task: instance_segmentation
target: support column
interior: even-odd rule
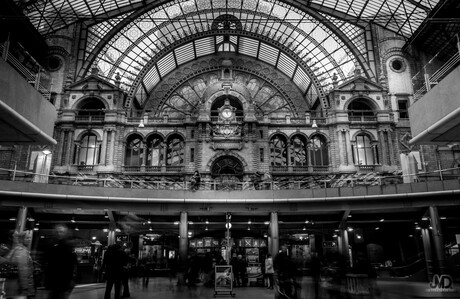
[[[388,161],[388,154],[387,150],[385,134],[384,130],[380,130],[378,131],[379,137],[379,145],[381,149],[382,157],[381,165],[389,164]],[[377,161],[378,160],[374,161],[377,162]],[[376,164],[378,163],[373,163]]]
[[[342,150],[342,147],[345,146],[344,143],[343,138],[343,134],[342,130],[338,130],[340,131],[337,131],[338,138],[338,142],[337,144],[338,148],[336,149],[339,154],[339,165],[345,165],[345,161],[344,152],[346,152]]]
[[[108,235],[108,245],[112,245],[115,244],[116,237],[115,235],[115,231],[113,230],[109,230]]]
[[[73,136],[74,131],[70,130],[68,131],[67,132],[67,147],[65,155],[64,165],[70,165],[74,163],[74,161],[71,161],[72,154]],[[75,161],[75,164],[79,164],[79,160]],[[76,156],[78,160],[78,152],[75,156]]]
[[[345,135],[345,147],[346,147],[344,152],[346,152],[346,164],[348,165],[352,164],[353,159],[353,155],[351,147],[350,131],[348,129],[344,131]]]
[[[60,133],[60,142],[58,142],[57,162],[57,165],[61,165],[60,166],[64,165],[63,162],[63,158],[65,157],[63,151],[64,153],[64,146],[66,139],[65,140],[66,134],[67,133],[65,130],[61,130]]]
[[[342,229],[340,230],[340,234],[342,241],[342,253],[345,258],[347,265],[352,266],[352,263],[351,258],[349,252],[349,245],[348,236],[348,232],[346,229]]]
[[[101,154],[102,164],[105,165],[106,165],[107,159],[107,130],[105,129],[104,128],[103,133],[102,145]]]
[[[23,232],[25,229],[25,227],[27,219],[27,207],[20,207],[17,214],[15,231],[19,232]]]
[[[109,165],[113,165],[114,164],[113,160],[114,160],[115,140],[115,131],[111,129],[109,132],[110,139],[110,143],[108,151],[109,151],[108,163]],[[123,154],[124,152],[124,147],[123,149]]]
[[[431,220],[432,232],[433,239],[435,251],[435,257],[437,266],[438,274],[446,274],[446,260],[444,250],[444,245],[442,232],[440,220],[437,208],[436,206],[430,206],[429,211]]]
[[[179,243],[179,263],[183,265],[186,262],[188,253],[188,216],[187,212],[181,212],[180,214],[179,235],[180,240]]]
[[[279,252],[279,231],[278,220],[278,216],[277,212],[271,212],[270,215],[270,234],[272,243],[270,248],[269,246],[269,250],[271,249],[270,253],[274,256]]]
[[[432,281],[433,275],[433,267],[432,256],[431,247],[430,236],[429,232],[427,228],[422,228],[421,231],[423,243],[425,258],[426,262],[427,274],[428,281]]]

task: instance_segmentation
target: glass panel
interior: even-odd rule
[[[166,160],[167,165],[174,166],[179,166],[183,164],[184,160],[184,142],[181,137],[177,136],[170,138],[168,142],[167,155],[167,162]]]
[[[306,145],[305,138],[301,136],[295,136],[292,138],[291,145],[291,153],[290,155],[291,165],[298,166],[307,166],[307,158]]]
[[[138,137],[132,137],[128,142],[126,149],[125,164],[125,165],[130,166],[141,166],[142,164],[142,154],[143,156],[142,140]]]
[[[271,166],[286,166],[287,164],[287,157],[286,142],[284,137],[279,135],[276,135],[271,139],[270,144],[270,160]]]
[[[83,137],[81,141],[81,145],[79,154],[78,161],[77,161],[79,165],[94,165],[98,164],[97,158],[98,156],[99,149],[97,145],[97,136],[94,134],[89,133]]]

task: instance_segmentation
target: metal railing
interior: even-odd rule
[[[402,184],[404,180],[404,175],[399,174],[387,175],[365,172],[367,173],[341,174],[319,174],[309,176],[302,180],[280,179],[276,179],[262,181],[256,184],[252,180],[244,181],[223,181],[219,179],[202,179],[199,189],[203,191],[234,190],[292,190],[351,187],[362,186],[370,186],[394,184]],[[184,181],[185,177],[175,181],[148,179],[145,175],[141,178],[125,174],[119,177],[111,175],[105,178],[96,178],[86,173],[81,172],[74,176],[65,176],[53,174],[43,174],[25,171],[21,171],[16,168],[8,169],[4,168],[0,168],[0,180],[35,182],[39,182],[48,181],[48,184],[52,184],[101,187],[166,190],[190,190],[190,182]],[[428,172],[422,172],[405,175],[416,179],[412,182],[428,182],[432,181],[457,180],[460,178],[460,168],[451,168]],[[94,167],[91,165],[86,165],[83,167]],[[44,180],[37,179],[45,177],[47,178]]]
[[[14,44],[6,40],[5,44],[0,44],[0,53],[2,58],[8,63],[30,84],[46,99],[49,100],[51,99],[51,81],[50,76],[38,62],[19,44],[17,43]],[[13,54],[13,50],[16,52],[20,53],[21,56],[24,56],[27,61],[33,65],[33,68],[39,70],[36,71],[25,65]]]
[[[460,65],[460,41],[459,34],[455,35],[457,36],[452,37],[449,41],[428,63],[423,66],[422,70],[417,73],[412,77],[412,81],[414,92],[414,101],[416,101],[423,97],[432,87],[436,85],[444,78],[449,74],[458,66]],[[449,58],[446,62],[442,63],[438,61],[438,57],[441,53],[445,51],[444,48],[448,46],[452,46],[457,47],[456,53]]]

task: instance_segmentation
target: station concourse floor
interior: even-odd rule
[[[378,295],[370,296],[359,295],[353,296],[347,296],[343,294],[329,292],[325,289],[320,289],[320,295],[318,299],[363,299],[367,298],[372,299],[376,298],[387,299],[418,298],[460,298],[460,284],[454,285],[454,291],[450,292],[429,292],[429,283],[425,283],[402,281],[377,280]],[[151,298],[168,299],[185,299],[190,298],[209,299],[214,298],[214,288],[204,286],[200,283],[195,286],[181,286],[176,284],[176,281],[170,282],[168,277],[155,277],[150,279],[148,286],[146,287],[142,285],[142,279],[135,279],[130,281],[130,299],[147,299]],[[247,299],[275,299],[275,291],[261,286],[249,286],[247,287],[238,287],[233,289],[236,298]],[[69,299],[104,299],[105,283],[96,283],[95,284],[77,285]],[[303,277],[300,283],[301,289],[299,299],[315,299],[312,281],[310,277]],[[46,299],[46,294],[44,290],[38,290],[37,295],[34,299]],[[221,294],[215,298],[233,298],[226,294]],[[112,289],[112,298],[114,297]]]

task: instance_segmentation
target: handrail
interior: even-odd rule
[[[341,174],[324,174],[318,173],[316,177],[311,177],[307,180],[297,181],[285,181],[268,180],[260,182],[256,185],[251,181],[240,182],[236,181],[224,182],[217,180],[202,179],[200,186],[200,190],[208,190],[212,191],[223,190],[280,190],[295,189],[299,190],[306,189],[333,188],[364,186],[385,185],[389,182],[392,184],[396,183],[401,184],[404,176],[417,176],[420,178],[426,177],[430,178],[433,177],[438,178],[442,181],[448,177],[447,172],[458,171],[460,168],[450,168],[431,172],[422,172],[415,174],[402,175],[382,176],[370,173],[357,173],[345,177]],[[186,181],[166,181],[150,180],[134,178],[130,178],[126,179],[113,177],[101,178],[93,178],[84,172],[80,172],[78,176],[63,176],[52,174],[43,174],[26,171],[22,171],[15,169],[0,168],[0,180],[5,180],[5,174],[9,175],[6,180],[20,180],[21,175],[23,181],[36,181],[34,177],[43,178],[48,178],[48,180],[39,179],[40,182],[46,181],[50,184],[84,185],[102,187],[132,188],[139,189],[180,190],[190,190],[190,182]],[[459,179],[460,174],[450,174]],[[94,170],[93,166],[90,170]],[[86,169],[79,169],[83,171]]]

